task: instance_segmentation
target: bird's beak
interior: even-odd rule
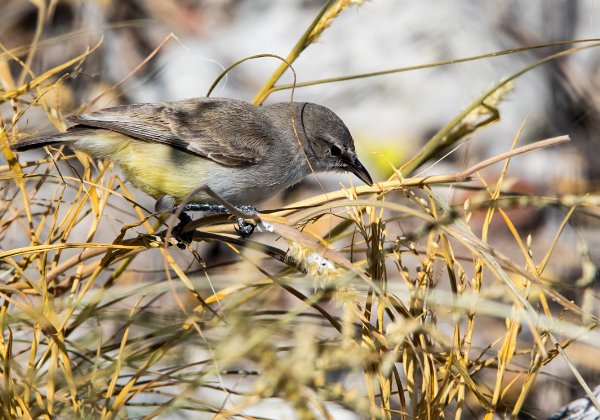
[[[373,185],[372,177],[370,175],[367,170],[359,160],[355,157],[354,159],[347,163],[349,171],[355,175],[362,181],[369,186]]]

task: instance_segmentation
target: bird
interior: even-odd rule
[[[340,117],[327,107],[309,102],[284,102],[261,106],[230,98],[202,97],[161,103],[144,103],[118,106],[69,117],[68,121],[74,124],[66,132],[53,135],[21,139],[10,147],[17,152],[44,146],[63,144],[76,151],[81,151],[96,159],[106,159],[119,165],[128,181],[134,186],[157,200],[156,211],[172,210],[184,202],[210,205],[220,204],[217,196],[236,206],[254,206],[297,183],[313,172],[348,171],[368,185],[373,185],[372,177],[358,158],[351,133]]]

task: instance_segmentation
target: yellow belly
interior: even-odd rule
[[[169,146],[157,143],[144,143],[135,141],[130,143],[130,151],[125,152],[125,156],[117,158],[129,181],[135,186],[157,199],[167,194],[179,201],[194,190],[206,184],[211,178],[210,168],[215,164],[204,158],[180,151]]]
[[[120,165],[128,180],[136,187],[153,197],[158,199],[165,195],[170,195],[178,201],[182,200],[187,194],[204,185],[214,176],[217,164],[205,158],[181,151],[160,143],[145,142],[112,132],[100,130],[98,135],[93,137],[85,137],[73,144],[73,148],[83,151],[95,158],[105,158]]]
[[[283,189],[301,180],[309,170],[300,166],[294,171],[281,171],[281,159],[264,159],[260,168],[249,166],[225,166],[204,157],[181,151],[164,144],[138,140],[124,135],[107,130],[98,129],[69,144],[73,149],[85,152],[94,158],[107,159],[120,165],[130,183],[157,200],[167,195],[172,197],[177,205],[196,190],[187,202],[204,203],[215,203],[214,199],[203,192],[197,192],[200,187],[208,186],[220,197],[238,205],[256,204],[272,196]],[[281,175],[272,176],[275,172]]]

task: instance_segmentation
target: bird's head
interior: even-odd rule
[[[342,120],[331,110],[323,106],[311,103],[301,103],[299,115],[295,116],[300,123],[297,127],[298,131],[302,130],[307,142],[306,152],[315,170],[320,171],[347,171],[352,173],[368,185],[373,185],[372,178],[357,156],[353,139],[348,129]]]

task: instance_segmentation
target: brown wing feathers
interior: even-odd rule
[[[276,140],[270,124],[259,107],[240,101],[206,98],[200,98],[176,102],[159,104],[144,104],[123,106],[80,115],[69,119],[79,125],[72,128],[84,126],[102,128],[118,132],[142,140],[163,143],[216,161],[225,165],[233,166],[254,163],[264,159],[272,142]]]
[[[218,98],[196,98],[182,101],[157,104],[142,104],[121,106],[75,116],[68,119],[76,124],[65,133],[23,140],[11,147],[16,150],[23,150],[57,143],[74,141],[85,135],[94,134],[95,127],[114,131],[140,140],[163,143],[199,156],[205,157],[225,165],[233,166],[257,163],[266,156],[272,143],[277,141],[276,132],[261,108],[242,101]]]

